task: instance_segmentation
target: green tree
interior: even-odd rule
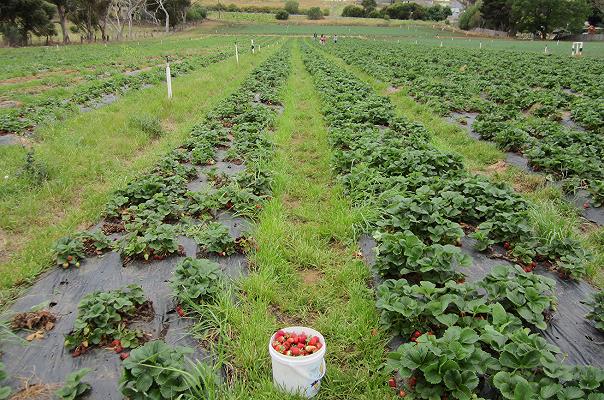
[[[308,10],[307,15],[308,19],[312,20],[316,20],[324,18],[323,17],[323,15],[319,7],[312,7]]]
[[[287,20],[289,17],[289,13],[285,10],[280,10],[276,12],[275,17],[278,20]]]
[[[345,17],[364,17],[365,15],[364,9],[362,7],[354,5],[349,5],[345,6],[342,12],[342,16]]]
[[[459,22],[459,27],[465,30],[469,30],[480,26],[482,22],[482,19],[480,10],[482,2],[477,2],[477,3],[469,7],[460,15]]]
[[[79,31],[85,33],[87,39],[90,43],[95,37],[96,29],[101,28],[104,37],[105,18],[107,15],[110,3],[110,0],[72,0],[67,3],[68,7],[67,14],[67,18],[76,25]]]
[[[66,27],[67,18],[66,14],[68,6],[68,0],[48,0],[56,6],[62,33],[63,39],[63,43],[66,44],[70,43],[70,40],[68,32],[67,25]]]
[[[515,0],[482,0],[482,4],[480,7],[480,11],[482,19],[486,28],[504,31],[511,31],[514,25],[511,20],[512,7]]]
[[[298,14],[299,12],[299,5],[298,1],[292,0],[287,0],[284,7],[288,14]]]
[[[375,10],[377,6],[376,0],[362,0],[361,5],[364,9],[366,13],[367,14],[368,14]]]
[[[548,34],[557,29],[563,28],[572,31],[576,31],[580,29],[586,20],[590,13],[590,8],[586,0],[514,0],[511,10],[511,20],[517,30],[532,33],[538,35],[543,39],[546,39]]]
[[[3,35],[5,40],[9,45],[14,46],[26,45],[30,33],[39,36],[50,36],[55,34],[54,25],[52,21],[56,8],[51,4],[43,0],[2,0],[0,3],[0,31]]]

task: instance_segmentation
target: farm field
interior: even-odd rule
[[[0,330],[0,398],[77,398],[79,392],[91,399],[301,399],[274,387],[270,356],[301,360],[325,355],[325,363],[308,377],[308,394],[321,386],[316,399],[602,399],[604,395],[604,295],[604,175],[602,140],[604,134],[602,57],[571,58],[563,51],[540,55],[541,43],[495,40],[479,49],[453,31],[426,24],[387,26],[322,23],[323,33],[350,32],[323,46],[310,38],[317,26],[300,21],[285,25],[223,13],[223,18],[174,36],[121,44],[0,50],[12,66],[0,69],[2,100],[20,103],[3,111],[0,146],[0,281],[4,314]],[[174,99],[167,100],[163,72],[164,56],[172,57]],[[297,326],[311,327],[323,336],[290,333]]]

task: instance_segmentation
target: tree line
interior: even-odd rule
[[[479,27],[509,32],[511,36],[520,32],[531,33],[544,39],[554,31],[580,32],[587,20],[594,25],[602,23],[604,14],[604,0],[479,0],[471,3],[460,17],[459,24],[462,29],[470,29]]]
[[[131,37],[133,23],[136,21],[154,24],[160,26],[167,32],[176,25],[205,18],[206,14],[205,10],[199,6],[191,6],[191,0],[1,0],[0,5],[0,32],[8,45],[15,46],[27,45],[30,35],[49,38],[57,34],[54,19],[58,18],[64,44],[71,43],[70,33],[77,34],[89,42],[95,40],[99,32],[101,40],[109,40],[109,32],[112,31],[117,39],[121,40],[126,33]],[[68,29],[68,22],[72,23]]]
[[[424,6],[413,2],[409,3],[397,2],[378,9],[377,4],[375,0],[363,0],[361,6],[355,5],[348,5],[343,9],[342,16],[347,17],[374,18],[387,18],[407,20],[421,20],[442,21],[452,14],[450,7],[438,5],[430,6]]]

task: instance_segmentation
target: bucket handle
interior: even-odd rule
[[[326,364],[324,358],[322,361],[322,374],[311,383],[311,386],[313,386],[318,382],[322,380],[326,373]]]

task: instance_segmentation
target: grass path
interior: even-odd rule
[[[321,51],[326,57],[352,73],[369,84],[381,95],[388,96],[396,108],[396,112],[412,121],[423,124],[432,134],[432,142],[440,150],[458,153],[462,156],[465,164],[470,171],[491,176],[492,180],[507,183],[534,204],[530,214],[531,222],[536,228],[538,234],[547,241],[553,237],[571,237],[580,239],[595,257],[588,265],[588,276],[592,283],[600,288],[604,288],[604,227],[596,228],[586,228],[575,207],[564,200],[562,190],[547,184],[544,176],[529,173],[510,165],[500,168],[498,162],[505,160],[505,153],[498,149],[495,144],[471,138],[465,129],[448,122],[425,105],[415,101],[404,87],[397,91],[392,91],[388,83],[381,81],[325,51]]]
[[[109,106],[71,118],[63,123],[41,128],[37,134],[41,141],[34,146],[36,164],[45,166],[50,178],[39,185],[18,174],[25,159],[26,148],[0,147],[0,170],[4,171],[0,185],[0,290],[30,280],[51,264],[50,246],[60,237],[84,228],[96,222],[110,193],[151,166],[171,149],[180,145],[189,132],[194,123],[201,120],[206,111],[238,87],[249,72],[272,52],[273,47],[253,56],[246,54],[240,58],[240,66],[236,65],[233,57],[173,81],[174,99],[170,101],[166,99],[164,85],[129,94]],[[132,117],[142,115],[159,118],[165,134],[156,139],[131,122]],[[13,295],[13,291],[4,291],[5,296]]]
[[[242,302],[228,313],[234,337],[228,348],[237,376],[233,393],[234,398],[282,399],[289,398],[273,389],[270,361],[266,342],[275,329],[295,325],[311,326],[323,333],[327,342],[327,373],[318,399],[382,399],[391,396],[386,383],[387,378],[377,370],[383,361],[385,338],[377,331],[378,316],[372,291],[367,286],[370,275],[363,263],[355,258],[356,241],[353,223],[361,216],[354,212],[342,194],[342,188],[333,182],[329,166],[330,152],[318,97],[309,74],[304,69],[297,46],[293,48],[292,75],[283,91],[285,111],[278,119],[274,138],[278,149],[271,166],[276,173],[274,196],[262,213],[254,235],[259,247],[253,261],[255,269],[242,283]]]

